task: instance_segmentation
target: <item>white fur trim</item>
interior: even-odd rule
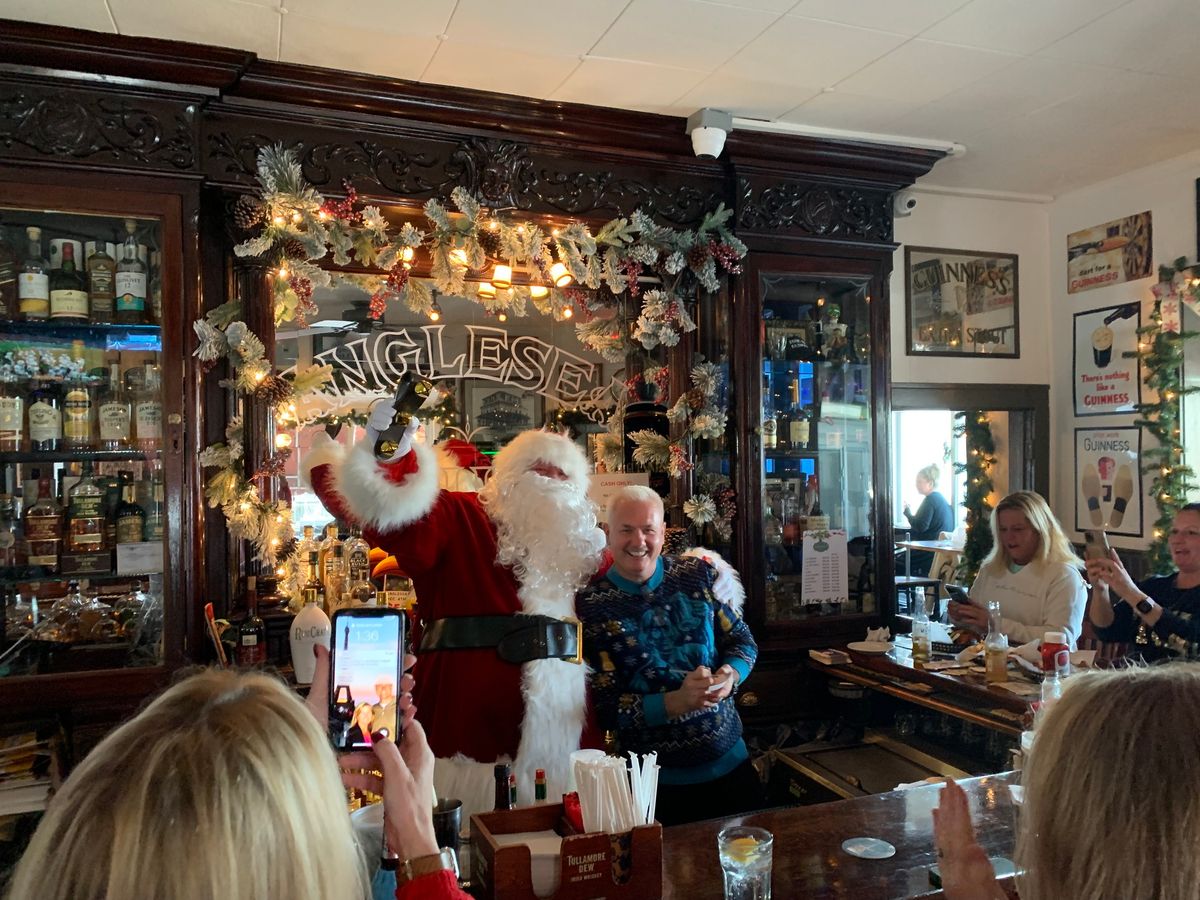
[[[500,450],[493,459],[493,477],[507,478],[511,474],[522,474],[530,469],[539,460],[558,466],[572,483],[587,485],[589,477],[587,458],[581,448],[568,438],[558,433],[535,429],[522,432]]]
[[[434,785],[438,797],[460,799],[463,803],[462,825],[465,830],[469,827],[469,817],[474,814],[491,811],[494,807],[494,762],[481,763],[459,754],[451,758],[435,758]],[[507,757],[503,757],[496,762],[507,762]]]
[[[309,450],[303,459],[299,472],[302,486],[311,487],[311,480],[310,476],[312,469],[322,465],[340,465],[345,455],[345,448],[322,431],[317,433],[312,439]]]
[[[729,606],[741,617],[745,598],[744,586],[737,571],[717,552],[701,547],[695,547],[684,551],[681,555],[699,558],[709,563],[717,572],[717,577],[714,583],[713,592],[717,599]]]
[[[399,528],[421,519],[433,508],[439,492],[437,459],[433,450],[424,444],[415,444],[412,451],[417,456],[418,470],[409,473],[400,484],[389,481],[384,474],[384,467],[376,459],[364,441],[346,454],[343,463],[335,470],[334,487],[345,500],[347,508],[362,525],[385,531]]]

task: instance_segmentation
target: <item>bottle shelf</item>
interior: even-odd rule
[[[815,459],[818,455],[818,449],[772,449],[764,451],[764,457],[771,459]]]
[[[16,463],[35,463],[80,462],[88,461],[97,462],[138,461],[157,460],[161,458],[161,450],[148,451],[133,449],[113,450],[82,449],[63,449],[52,451],[0,451],[0,465]]]
[[[123,581],[149,578],[153,574],[161,574],[148,572],[138,573],[118,573],[114,571],[81,573],[65,575],[47,573],[43,566],[16,566],[14,567],[0,567],[0,584],[24,584],[67,583],[71,581]]]
[[[161,350],[161,326],[152,324],[106,324],[56,320],[34,321],[0,319],[0,334],[28,337],[32,339],[75,340],[112,345],[116,340],[136,344],[137,349],[148,351]]]

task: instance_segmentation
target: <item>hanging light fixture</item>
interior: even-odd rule
[[[541,299],[547,296],[550,290],[545,286],[540,284],[534,284],[529,286],[529,293],[531,298],[536,299]]]
[[[442,312],[438,303],[434,300],[428,313],[429,319],[434,322],[439,321],[442,315]]]
[[[494,267],[491,282],[497,288],[502,289],[506,289],[510,287],[512,282],[512,268],[508,265],[502,264],[498,264]]]
[[[483,282],[478,285],[477,294],[480,298],[490,300],[496,298],[496,290],[499,285],[487,282]]]
[[[573,277],[562,262],[556,262],[550,267],[549,274],[552,281],[555,287],[562,288],[567,287],[573,281]]]

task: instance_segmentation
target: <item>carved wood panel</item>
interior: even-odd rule
[[[800,236],[871,242],[888,242],[892,240],[891,192],[884,188],[871,188],[807,181],[754,182],[742,177],[739,182],[736,220],[739,231],[768,232],[790,232]]]
[[[0,153],[9,158],[88,162],[92,164],[175,172],[193,171],[196,167],[197,128],[194,105],[182,100],[136,96],[77,88],[0,82]]]

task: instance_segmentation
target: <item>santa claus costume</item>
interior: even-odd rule
[[[517,778],[519,803],[532,803],[535,769],[546,769],[549,797],[566,789],[570,753],[578,748],[585,715],[585,669],[577,660],[574,593],[597,568],[604,541],[587,494],[588,472],[584,453],[565,436],[534,430],[521,434],[495,456],[491,477],[479,493],[441,489],[436,451],[418,442],[396,460],[377,462],[367,441],[347,450],[331,441],[315,447],[306,461],[309,481],[328,510],[343,521],[358,521],[368,542],[395,556],[402,570],[412,578],[424,631],[415,671],[414,703],[437,760],[434,782],[440,796],[461,798],[468,813],[493,808],[493,764],[511,760]],[[546,477],[532,470],[549,466],[566,478]],[[512,622],[520,623],[520,630],[504,635]]]

